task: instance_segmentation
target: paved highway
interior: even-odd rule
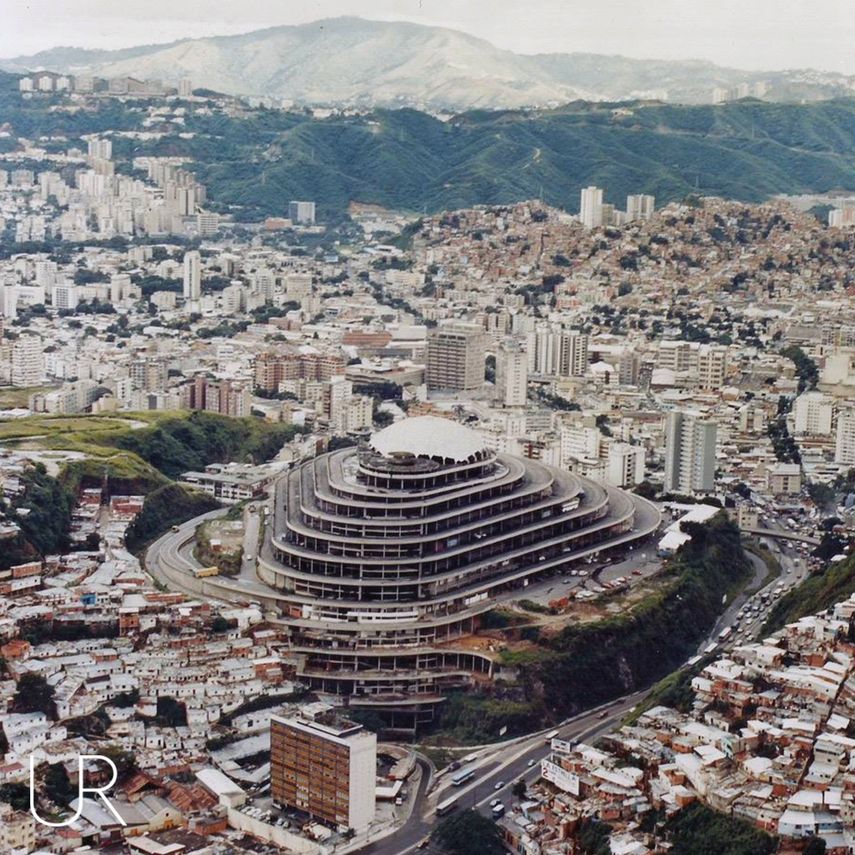
[[[821,542],[819,538],[792,532],[781,528],[745,528],[745,532],[759,536],[804,543],[809,545],[818,546]]]
[[[523,778],[531,785],[540,775],[540,760],[549,753],[542,733],[522,740],[482,750],[480,759],[469,765],[477,767],[475,779],[468,784],[455,788],[450,782],[450,774],[436,779],[436,785],[425,799],[420,791],[421,804],[417,804],[409,821],[395,834],[359,850],[367,855],[403,855],[416,851],[417,844],[432,831],[436,818],[434,812],[436,804],[452,796],[458,796],[461,808],[473,807],[489,815],[489,801],[499,796],[507,805],[511,798],[511,789],[514,783]],[[647,693],[646,689],[597,709],[576,716],[557,728],[562,739],[592,740],[612,729]],[[496,784],[502,782],[502,787],[497,790]]]

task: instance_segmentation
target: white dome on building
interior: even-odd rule
[[[397,453],[408,453],[418,457],[435,458],[464,462],[473,457],[487,453],[489,449],[483,437],[475,431],[448,419],[432,416],[422,416],[404,419],[374,434],[369,441],[370,447],[382,455],[387,456]]]

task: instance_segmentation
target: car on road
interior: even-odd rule
[[[489,804],[490,808],[492,808],[499,804],[501,800],[499,798],[495,798],[491,800]]]
[[[251,553],[247,553],[244,557],[245,562],[246,561],[252,561],[254,557],[255,556]]]
[[[495,784],[494,789],[494,790],[498,791],[504,787],[504,782],[500,780]]]
[[[608,712],[609,711],[605,710],[601,712],[600,712],[597,717],[599,719],[603,719],[607,717],[608,716]]]
[[[534,766],[535,762],[536,762],[535,759],[531,758],[533,759],[529,759],[527,763],[527,766],[530,767]]]

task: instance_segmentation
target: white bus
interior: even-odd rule
[[[452,811],[457,807],[458,801],[458,797],[451,797],[439,803],[436,808],[436,816],[443,816]]]
[[[452,778],[452,785],[456,787],[465,783],[474,777],[474,769],[470,768],[465,768],[455,773]]]

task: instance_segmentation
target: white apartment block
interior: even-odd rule
[[[502,342],[496,355],[496,375],[495,380],[496,396],[503,406],[510,407],[520,407],[525,406],[527,400],[528,354],[515,342]]]
[[[840,411],[838,415],[835,450],[835,462],[847,466],[855,466],[855,409],[848,408]]]
[[[641,194],[627,196],[626,213],[628,221],[641,220],[649,220],[652,216],[655,210],[655,197],[651,195]]]
[[[581,193],[580,208],[580,220],[583,226],[590,229],[598,227],[603,225],[603,190],[595,186],[590,186],[582,189]]]
[[[110,302],[114,304],[118,303],[127,298],[131,292],[132,285],[132,281],[129,274],[113,274],[110,279],[109,291],[110,295]]]
[[[373,399],[366,395],[357,395],[348,400],[344,408],[343,427],[344,432],[352,433],[370,429],[373,423]]]
[[[567,377],[572,376],[584,376],[588,368],[589,356],[588,357],[589,341],[587,334],[572,330],[563,329],[558,326],[541,326],[534,332],[527,335],[528,370],[538,374]]]
[[[68,310],[75,309],[80,301],[77,287],[72,282],[65,282],[53,286],[52,293],[52,303],[55,308],[60,310],[64,309]]]
[[[821,392],[814,391],[804,393],[796,398],[793,407],[794,434],[799,435],[806,435],[824,437],[830,437],[832,433],[835,407],[833,398]]]
[[[728,363],[728,352],[726,347],[713,345],[701,345],[697,352],[698,387],[703,390],[714,391],[720,390],[724,384]]]
[[[714,422],[701,419],[698,415],[679,411],[671,411],[666,418],[666,445],[664,491],[691,494],[697,492],[710,493],[714,487],[716,436],[716,426]]]
[[[567,467],[575,461],[599,459],[602,435],[593,418],[589,417],[574,425],[563,425],[560,429],[560,459],[562,467]]]
[[[183,262],[184,266],[183,271],[183,293],[185,300],[193,302],[199,300],[201,296],[201,257],[199,251],[190,251],[185,253]]]
[[[315,202],[311,201],[291,201],[289,204],[289,218],[294,224],[305,225],[314,225],[316,216],[316,209]]]
[[[711,391],[720,390],[724,384],[728,365],[728,352],[726,347],[720,345],[700,344],[678,340],[668,340],[660,343],[657,355],[657,367],[674,372],[675,380],[682,376],[688,380],[690,385],[695,385],[702,390]]]
[[[17,387],[26,387],[39,385],[43,381],[44,371],[44,362],[43,343],[40,337],[32,333],[22,332],[12,345],[11,352],[11,385]]]
[[[851,207],[844,207],[829,211],[828,216],[828,223],[829,227],[838,228],[850,227],[855,226],[855,208]]]
[[[606,483],[612,486],[622,488],[630,488],[644,481],[645,467],[644,451],[643,447],[621,442],[614,442],[609,445],[606,467]]]

